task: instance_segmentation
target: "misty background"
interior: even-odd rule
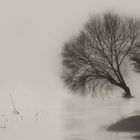
[[[56,106],[60,103],[61,99],[68,95],[68,91],[64,87],[60,77],[62,68],[61,63],[61,50],[65,41],[69,40],[73,35],[77,34],[87,20],[90,14],[95,14],[100,13],[107,10],[114,10],[118,13],[124,15],[130,15],[136,17],[140,17],[140,10],[139,6],[140,4],[139,0],[80,0],[11,0],[2,0],[0,3],[0,111],[4,111],[8,112],[13,110],[10,102],[9,93],[11,93],[15,102],[15,104],[18,110],[35,110],[45,108],[49,103],[54,101]],[[133,73],[131,73],[129,77],[131,80],[131,86],[136,88],[131,90],[137,92],[139,91],[138,86],[139,86],[138,81],[140,77]]]

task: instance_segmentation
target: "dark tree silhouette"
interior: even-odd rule
[[[126,92],[122,95],[125,97],[131,97],[131,92],[124,78],[123,74],[123,70],[129,63],[131,53],[134,53],[135,49],[139,42],[140,36],[140,22],[137,20],[130,17],[122,17],[116,14],[111,12],[104,13],[106,14],[95,16],[91,16],[88,21],[78,35],[78,36],[73,37],[70,41],[66,42],[62,51],[63,63],[63,73],[62,77],[65,83],[68,87],[74,91],[79,91],[75,93],[80,93],[84,95],[90,92],[93,96],[99,91],[103,91],[107,89],[112,89],[113,84],[114,85],[124,90]]]
[[[139,47],[137,51],[139,52],[134,53],[131,58],[131,60],[134,62],[132,63],[134,66],[134,71],[138,73],[140,73],[140,58]]]

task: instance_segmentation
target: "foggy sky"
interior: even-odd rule
[[[4,0],[0,2],[0,101],[2,105],[6,107],[10,106],[9,95],[11,92],[19,106],[23,106],[26,101],[29,106],[31,102],[34,104],[37,102],[39,104],[39,100],[52,97],[57,99],[57,98],[67,94],[63,87],[60,77],[61,69],[61,60],[60,53],[64,42],[80,30],[90,14],[95,14],[107,10],[111,10],[113,9],[119,13],[126,15],[127,14],[135,16],[140,16],[139,0]],[[34,105],[30,105],[33,107]]]

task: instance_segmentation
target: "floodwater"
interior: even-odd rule
[[[137,99],[132,99],[128,100],[119,98],[99,99],[95,99],[89,98],[85,99],[80,98],[82,99],[68,100],[67,100],[65,104],[67,104],[67,109],[63,112],[65,112],[63,118],[64,132],[64,136],[63,140],[130,140],[134,139],[134,137],[138,135],[137,133],[133,133],[121,132],[120,133],[116,132],[110,132],[105,129],[109,126],[109,125],[114,123],[123,118],[134,115],[139,114],[139,106],[138,108],[139,100]]]
[[[21,111],[21,114],[9,114],[11,113],[4,114],[0,113],[0,139],[3,140],[134,140],[139,134],[135,133],[121,132],[110,132],[106,130],[107,126],[123,118],[134,115],[140,114],[139,108],[140,100],[139,98],[127,99],[123,99],[120,97],[115,98],[109,97],[104,98],[78,97],[73,96],[71,97],[63,98],[60,100],[54,99],[46,100],[47,103],[45,109],[35,110],[32,111],[27,109],[28,110]]]

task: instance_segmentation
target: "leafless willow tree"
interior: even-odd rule
[[[123,97],[131,97],[131,92],[124,78],[123,73],[124,67],[128,68],[127,67],[130,63],[130,55],[135,52],[135,47],[139,45],[140,33],[140,22],[134,18],[128,17],[122,17],[114,13],[110,12],[106,12],[105,14],[96,16],[91,16],[88,21],[78,35],[74,37],[70,40],[66,42],[62,51],[63,63],[63,73],[62,77],[64,81],[65,85],[66,85],[71,89],[77,93],[82,93],[84,96],[88,93],[96,94],[99,90],[103,89],[104,90],[112,88],[113,85],[118,87],[124,90]]]

